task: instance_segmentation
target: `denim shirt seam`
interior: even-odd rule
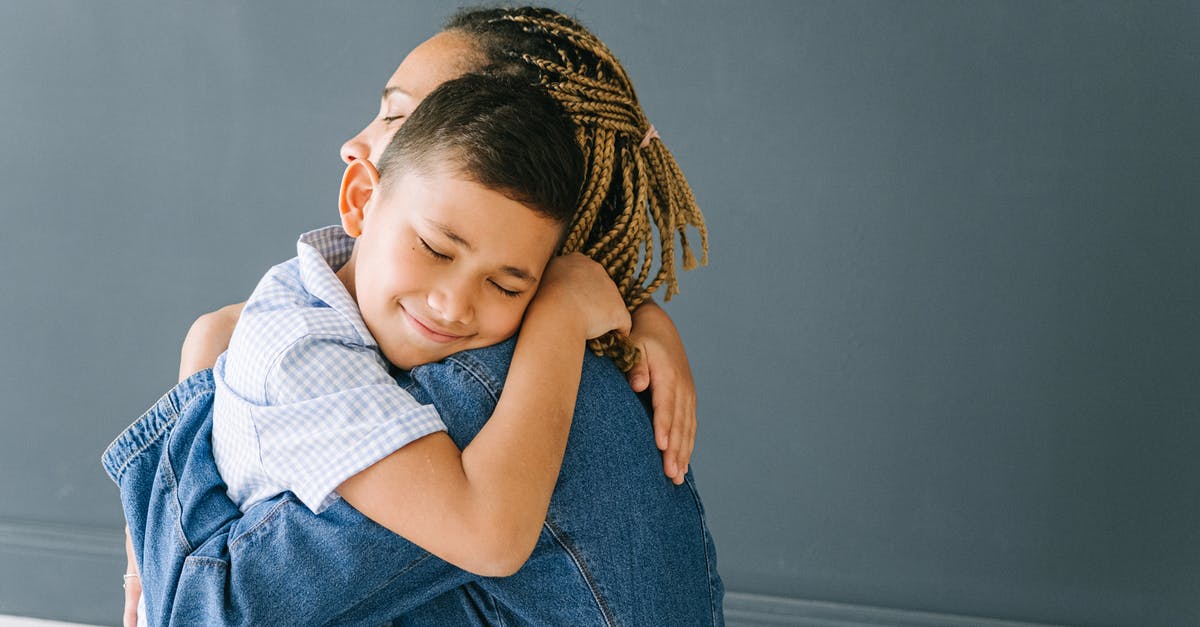
[[[567,554],[578,570],[594,600],[597,606],[605,625],[611,627],[615,625],[613,614],[603,596],[598,589],[595,579],[579,553],[564,532],[556,527],[551,521],[547,520],[544,525],[548,532]]]
[[[286,495],[273,506],[269,512],[253,525],[251,527],[230,540],[228,547],[231,557],[234,549],[240,543],[276,517],[281,509],[290,501],[295,499],[290,495]]]
[[[400,571],[379,585],[373,590],[365,594],[352,605],[348,608],[324,624],[335,624],[343,620],[345,616],[352,613],[377,594],[398,579],[404,576],[411,570],[434,556],[434,555],[426,551],[425,554],[419,558],[414,560]]]
[[[503,386],[502,382],[497,381],[490,369],[479,360],[467,354],[460,354],[449,356],[444,361],[458,368],[473,377],[482,385],[494,402],[498,402]]]
[[[709,594],[710,610],[712,614],[714,626],[720,624],[718,617],[717,603],[714,594],[713,576],[715,572],[715,565],[711,562],[710,553],[715,553],[709,541],[711,533],[708,529],[707,522],[704,515],[703,506],[697,490],[689,473],[685,480],[685,484],[689,489],[693,502],[696,506],[697,516],[700,523],[701,543],[705,547],[704,556],[708,583],[707,587]]]

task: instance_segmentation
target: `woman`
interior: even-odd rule
[[[119,483],[145,576],[167,589],[172,621],[235,622],[372,623],[401,613],[408,624],[503,623],[566,624],[721,624],[721,589],[711,542],[687,464],[694,432],[694,397],[685,357],[670,319],[646,299],[664,283],[674,293],[674,233],[684,239],[685,267],[693,263],[683,230],[690,224],[705,230],[679,169],[644,118],[624,70],[597,39],[572,20],[548,9],[472,10],[453,18],[445,31],[415,49],[387,83],[379,117],[342,147],[344,160],[376,159],[407,112],[439,83],[470,71],[515,75],[542,86],[572,114],[588,164],[587,184],[563,252],[583,251],[604,264],[635,314],[634,337],[645,358],[629,379],[638,390],[653,382],[654,428],[611,361],[595,358],[586,361],[572,431],[542,536],[529,562],[513,578],[485,579],[460,571],[371,523],[344,503],[317,518],[285,495],[240,514],[224,496],[208,447],[211,376],[206,370],[226,344],[238,311],[235,306],[201,318],[185,343],[180,375],[192,375],[158,404],[158,430],[149,428],[136,453],[160,446],[166,465],[137,470],[144,460],[106,455],[106,465]],[[434,403],[459,447],[466,445],[489,415],[496,391],[489,381],[504,381],[512,341],[398,375],[420,401]],[[612,340],[592,346],[628,368],[635,360],[636,347]],[[660,232],[660,269],[652,276],[651,220]],[[154,502],[172,503],[175,519],[165,519],[154,513]],[[652,438],[663,452],[661,469],[678,487],[655,477],[659,464]],[[127,616],[140,587],[134,581],[127,594]],[[155,495],[164,483],[179,491]],[[161,529],[169,521],[182,528]]]

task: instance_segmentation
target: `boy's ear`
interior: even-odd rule
[[[351,237],[359,237],[362,232],[362,226],[368,202],[379,186],[379,175],[373,164],[365,159],[355,159],[347,167],[342,180],[339,197],[339,210],[343,227],[346,233]]]

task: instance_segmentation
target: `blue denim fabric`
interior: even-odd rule
[[[150,624],[327,624],[378,625],[394,618],[398,625],[723,625],[721,580],[716,570],[715,553],[692,475],[679,487],[663,477],[648,415],[610,361],[587,355],[581,388],[561,473],[537,547],[519,573],[507,578],[481,578],[456,568],[367,519],[342,500],[315,516],[288,492],[253,508],[243,516],[226,496],[210,454],[212,375],[206,370],[181,383],[116,440],[102,458],[107,471],[119,485],[142,576]],[[472,351],[398,375],[397,380],[421,401],[435,404],[457,445],[466,446],[490,416],[500,393],[515,341]]]

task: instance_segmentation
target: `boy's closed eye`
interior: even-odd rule
[[[453,257],[443,253],[435,249],[422,237],[418,237],[419,242],[426,253],[435,259],[448,262],[453,261]],[[521,296],[525,292],[522,290],[510,290],[495,282],[489,279],[489,283],[503,295],[510,298],[516,298]]]
[[[434,249],[428,244],[424,238],[417,237],[424,250],[431,256],[439,260],[448,261],[452,261],[453,258]]]

